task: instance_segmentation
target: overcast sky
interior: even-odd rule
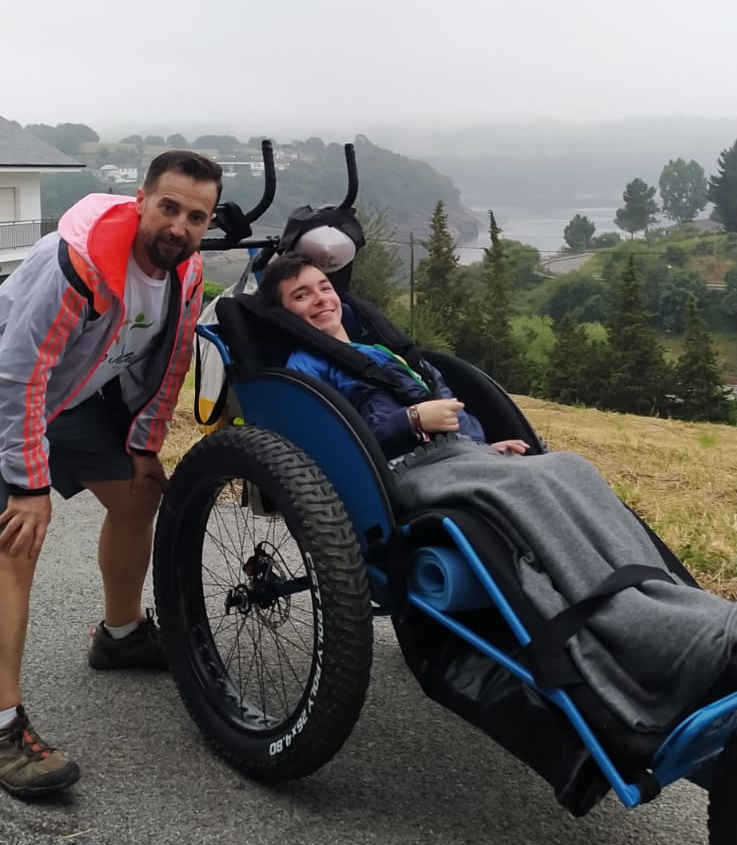
[[[87,122],[104,136],[121,128],[177,131],[194,125],[249,135],[311,132],[330,128],[347,133],[368,132],[377,124],[445,127],[547,117],[576,120],[681,114],[733,117],[737,101],[737,18],[733,0],[622,0],[609,4],[588,0],[427,0],[130,0],[0,1],[1,64],[0,116],[26,123]]]

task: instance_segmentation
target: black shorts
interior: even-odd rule
[[[60,414],[48,425],[47,436],[50,445],[49,466],[52,486],[65,498],[70,498],[85,488],[83,482],[132,479],[134,474],[132,460],[125,450],[125,442],[131,418],[118,404],[107,401],[98,393],[91,398]],[[7,501],[7,487],[0,476],[0,512],[5,509]]]

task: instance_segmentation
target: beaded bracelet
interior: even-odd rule
[[[422,427],[419,411],[416,405],[412,405],[407,408],[407,412],[410,423],[418,439],[424,441],[429,439]]]

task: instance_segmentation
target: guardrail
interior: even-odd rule
[[[15,221],[0,221],[0,250],[16,249],[31,246],[43,236],[57,228],[58,218],[45,218],[37,220]]]

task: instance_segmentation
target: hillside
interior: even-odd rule
[[[734,285],[737,272],[737,238],[733,234],[709,232],[690,225],[680,227],[652,230],[648,239],[624,240],[616,246],[596,251],[575,270],[543,279],[539,284],[515,290],[514,307],[519,314],[544,314],[557,321],[567,315],[580,322],[606,322],[614,306],[613,293],[630,257],[634,258],[636,272],[641,285],[641,296],[652,326],[672,361],[682,353],[688,301],[692,296],[696,300],[716,348],[725,381],[731,384],[737,383],[737,336],[735,329]]]
[[[462,204],[459,190],[450,179],[426,163],[378,146],[361,134],[355,141],[360,184],[357,205],[367,215],[383,211],[389,232],[394,231],[399,239],[406,242],[411,231],[420,239],[425,236],[434,207],[440,199],[444,202],[455,239],[461,243],[476,238],[479,231],[479,219]],[[338,204],[345,197],[347,182],[343,145],[335,143],[326,143],[319,137],[275,147],[277,163],[277,188],[274,202],[255,227],[259,233],[281,229],[291,211],[302,205]],[[81,197],[91,192],[105,192],[109,189],[133,195],[151,158],[166,148],[145,145],[86,143],[91,150],[81,157],[88,162],[89,170],[74,174],[43,174],[42,179],[42,210],[44,217],[57,218]],[[245,211],[257,202],[263,191],[263,174],[239,165],[233,174],[231,162],[250,162],[261,157],[255,138],[245,145],[232,137],[231,147],[200,149],[202,153],[222,161],[226,170],[223,188],[223,200],[236,201]],[[112,185],[105,182],[100,167],[107,164],[138,167],[139,181]],[[228,136],[210,136],[213,144],[224,143]],[[217,279],[225,283],[231,280],[227,278]]]
[[[734,599],[737,593],[737,428],[703,423],[698,424],[583,409],[525,397],[514,397],[537,431],[554,450],[570,450],[582,454],[597,466],[619,496],[653,527],[696,576],[704,587]],[[171,471],[178,458],[200,437],[192,417],[193,392],[190,385],[182,392],[172,429],[163,451],[165,465]]]
[[[357,204],[365,212],[386,211],[388,223],[401,234],[414,230],[418,234],[426,231],[435,204],[441,199],[445,204],[451,226],[459,240],[473,239],[478,233],[478,219],[462,205],[459,190],[451,180],[426,163],[375,145],[363,135],[358,135],[355,140],[360,185]],[[300,158],[291,162],[289,168],[277,172],[277,191],[273,205],[260,221],[265,224],[281,226],[292,209],[305,204],[318,205],[341,202],[346,190],[346,176],[343,146],[335,143],[325,144],[318,138],[302,142],[294,142],[292,146],[298,151]],[[223,197],[236,200],[244,207],[252,204],[263,180],[243,171],[236,177],[225,180]]]

